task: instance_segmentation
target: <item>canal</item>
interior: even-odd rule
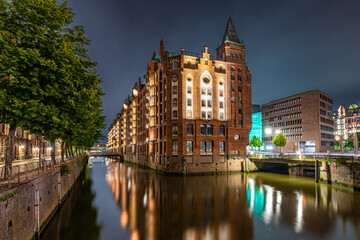
[[[40,239],[77,239],[129,239],[133,240],[152,239],[280,239],[360,239],[360,193],[337,188],[324,184],[315,184],[313,179],[268,173],[260,173],[182,177],[178,176],[167,176],[131,165],[114,161],[110,158],[90,158],[90,162],[81,179],[70,196],[42,234]]]

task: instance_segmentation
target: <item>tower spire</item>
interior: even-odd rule
[[[226,42],[224,41],[229,41],[241,44],[237,34],[231,18],[230,16],[228,19],[228,21],[225,30],[222,40],[222,43]]]

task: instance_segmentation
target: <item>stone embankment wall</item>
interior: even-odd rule
[[[0,239],[20,239],[24,240],[28,239],[37,238],[46,225],[50,220],[75,184],[82,171],[86,165],[88,160],[88,156],[84,156],[65,162],[71,167],[71,173],[61,177],[60,169],[56,169],[28,182],[22,184],[0,193]]]
[[[336,165],[336,162],[329,162],[323,161],[320,167],[320,179],[328,183],[336,183],[352,188],[356,190],[360,190],[360,163],[356,162],[347,162],[345,165],[341,166]]]
[[[190,174],[205,174],[210,173],[233,172],[246,171],[246,155],[229,155],[227,160],[226,155],[202,155],[180,156],[167,156],[163,155],[156,158],[154,155],[140,155],[126,154],[123,156],[123,160],[142,166],[149,168],[154,169],[161,172],[173,174],[181,174],[185,175]]]

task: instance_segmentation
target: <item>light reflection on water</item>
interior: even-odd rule
[[[98,210],[97,218],[92,221],[101,226],[100,239],[129,239],[134,240],[155,239],[269,239],[360,239],[360,234],[360,200],[359,193],[337,189],[325,184],[314,184],[313,179],[266,173],[198,176],[183,177],[179,176],[167,176],[124,163],[115,162],[110,159],[94,158],[91,165],[92,192],[96,195],[92,205]],[[77,234],[81,236],[82,229],[77,229]]]
[[[296,178],[282,175],[263,173],[222,175],[216,176],[195,176],[187,177],[165,176],[152,171],[117,162],[111,162],[108,169],[107,180],[111,191],[122,210],[122,217],[128,221],[122,221],[122,226],[131,232],[131,239],[252,239],[265,237],[269,239],[305,238],[340,239],[358,239],[359,235],[360,219],[354,208],[359,203],[359,194],[344,190],[339,190],[323,184],[315,184],[312,179]],[[343,227],[339,228],[337,221],[342,222]]]

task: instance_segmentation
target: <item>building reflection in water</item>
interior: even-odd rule
[[[151,171],[118,162],[112,162],[108,164],[107,182],[121,210],[120,225],[129,231],[131,240],[148,239],[255,239],[255,232],[266,232],[265,228],[259,228],[255,229],[254,220],[260,218],[264,225],[286,227],[293,235],[306,234],[318,238],[331,238],[338,218],[344,222],[343,226],[352,227],[359,237],[359,225],[360,215],[353,210],[354,203],[360,203],[358,194],[337,190],[326,185],[313,183],[309,180],[271,174],[253,174],[249,175],[241,174],[210,176],[193,176],[189,177],[173,176],[167,176]],[[339,229],[342,235],[347,234],[347,230]]]

